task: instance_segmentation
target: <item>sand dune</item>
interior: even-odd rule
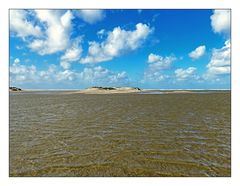
[[[141,89],[137,88],[129,87],[90,87],[92,88],[88,88],[84,90],[81,90],[74,93],[92,94],[111,94],[128,93],[132,93],[141,92]]]

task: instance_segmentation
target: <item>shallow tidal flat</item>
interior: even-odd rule
[[[99,95],[77,94],[61,94],[55,92],[46,94],[22,93],[10,93],[10,176],[231,176],[231,145],[230,92],[195,94],[121,94]]]

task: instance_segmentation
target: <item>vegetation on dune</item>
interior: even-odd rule
[[[9,90],[14,91],[22,91],[22,89],[17,87],[9,87]]]
[[[95,88],[103,90],[116,90],[116,88],[112,87],[103,87],[99,86],[95,86],[90,88]]]
[[[90,88],[96,88],[102,90],[117,90],[122,88],[124,87],[104,87],[98,86],[94,86]],[[142,90],[140,88],[136,87],[128,87],[136,90]]]

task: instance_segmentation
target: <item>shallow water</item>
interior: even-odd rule
[[[44,94],[32,94],[10,93],[10,176],[231,176],[231,135],[230,112],[230,93],[192,94],[163,94],[159,95],[133,94],[95,95],[73,94],[65,95],[56,93]]]

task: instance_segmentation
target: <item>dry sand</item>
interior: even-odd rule
[[[156,92],[161,92],[163,94],[183,94],[194,93],[194,92],[186,90],[167,91],[153,90],[155,91],[143,90],[139,90],[134,88],[128,87],[119,87],[121,88],[116,88],[113,90],[109,90],[97,88],[88,88],[84,90],[77,91],[71,92],[67,92],[63,94],[119,94],[134,93],[138,93],[143,92],[141,93]]]
[[[194,93],[193,91],[185,90],[176,90],[170,91],[152,90],[140,90],[136,88],[128,87],[114,87],[114,89],[109,89],[99,88],[95,87],[97,88],[88,88],[83,90],[69,91],[61,91],[58,93],[63,94],[119,94],[136,93],[141,93],[156,92],[160,92],[163,94],[183,94]],[[17,93],[26,92],[34,92],[34,90],[28,90],[14,91],[10,89],[9,92]]]
[[[78,91],[76,92],[72,92],[75,93],[90,94],[117,94],[121,93],[119,94],[126,93],[134,93],[141,92],[143,91],[134,88],[128,87],[122,87],[120,88],[116,88],[112,90],[108,90],[97,88],[90,88],[83,90]]]

